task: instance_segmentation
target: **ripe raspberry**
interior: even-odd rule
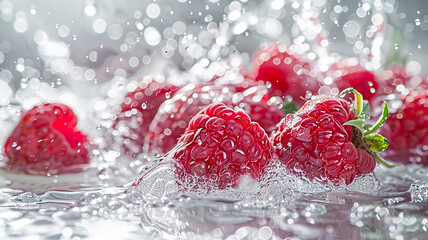
[[[379,87],[378,81],[375,75],[361,66],[356,59],[351,58],[349,59],[342,60],[335,64],[331,68],[331,75],[335,77],[334,85],[335,85],[341,90],[348,88],[353,88],[362,94],[365,99],[371,101],[376,94]]]
[[[396,94],[402,92],[406,89],[414,90],[419,89],[424,89],[428,88],[428,80],[424,77],[416,75],[412,75],[408,73],[405,67],[406,66],[398,65],[387,68],[378,75],[379,83],[383,86],[382,90],[383,90],[382,94],[387,95],[392,94]]]
[[[391,140],[390,145],[384,156],[389,160],[406,164],[411,163],[417,163],[425,165],[428,165],[428,91],[414,91],[402,97],[403,104],[395,113],[391,114],[381,132],[384,135]]]
[[[350,105],[347,101],[335,96],[318,96],[308,102],[294,114],[287,115],[278,125],[277,131],[272,140],[277,154],[289,171],[298,176],[305,177],[310,180],[317,180],[325,183],[329,181],[338,186],[343,181],[347,184],[351,183],[356,176],[372,172],[376,165],[375,159],[381,161],[376,153],[371,149],[384,150],[387,145],[387,140],[377,134],[370,134],[381,125],[385,117],[378,120],[374,127],[366,130],[361,127],[364,123],[360,122],[349,125],[350,121],[363,121],[359,119],[362,106],[362,98],[357,97],[357,113],[352,112]],[[372,143],[377,139],[380,143]]]
[[[49,103],[37,106],[23,114],[22,118],[5,143],[5,153],[7,157],[6,168],[10,171],[17,173],[23,173],[33,175],[43,175],[62,174],[82,171],[81,165],[89,163],[89,154],[85,146],[88,143],[87,136],[75,128],[77,124],[77,119],[71,108],[63,104],[53,103]]]
[[[267,93],[267,89],[263,86],[256,86],[243,91],[241,86],[231,85],[199,85],[201,86],[188,85],[175,94],[173,98],[168,100],[161,106],[152,123],[149,130],[149,134],[146,138],[146,143],[147,151],[151,153],[163,155],[173,148],[177,143],[178,139],[185,131],[191,118],[208,105],[214,102],[222,102],[231,107],[236,108],[241,108],[252,117],[253,121],[257,122],[269,133],[274,130],[276,125],[284,116],[283,112],[279,107],[279,103],[278,99],[270,98]]]
[[[309,95],[316,94],[319,88],[319,81],[310,75],[311,68],[311,64],[301,56],[298,55],[284,45],[278,45],[274,44],[261,49],[257,52],[253,58],[252,64],[252,68],[247,76],[251,80],[260,81],[271,84],[270,93],[273,96],[279,96],[285,99],[289,96],[292,97],[292,101],[296,103],[300,106],[304,104],[304,100],[301,98],[307,98],[308,92]]]
[[[174,159],[179,163],[178,174],[179,178],[184,181],[188,175],[197,177],[199,181],[213,181],[215,186],[221,189],[238,185],[241,175],[249,175],[254,179],[259,179],[272,156],[273,152],[273,146],[264,130],[256,122],[252,122],[249,116],[241,111],[236,111],[221,103],[215,103],[209,105],[192,118],[187,129],[178,141],[178,145],[171,154]]]
[[[121,111],[118,115],[113,128],[119,131],[122,138],[121,141],[122,152],[129,156],[134,157],[141,153],[144,143],[144,139],[148,132],[150,124],[158,110],[159,106],[167,99],[178,91],[178,87],[165,82],[162,77],[154,78],[147,76],[138,82],[138,87],[133,91],[128,93],[121,105]]]

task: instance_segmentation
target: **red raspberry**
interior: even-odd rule
[[[362,67],[356,59],[351,58],[349,59],[342,60],[335,64],[331,68],[331,75],[335,77],[334,84],[341,90],[352,87],[363,95],[363,97],[369,101],[371,101],[376,94],[379,87],[378,81],[375,75],[371,72]]]
[[[89,163],[89,154],[85,146],[88,143],[87,136],[75,128],[77,124],[77,119],[71,108],[63,104],[53,103],[49,103],[37,106],[23,114],[22,118],[5,143],[5,153],[7,157],[6,168],[11,171],[17,173],[22,173],[34,175],[45,175],[62,174],[82,171],[81,165]]]
[[[271,83],[270,94],[273,96],[279,96],[285,98],[288,96],[292,96],[292,101],[297,103],[301,106],[305,101],[301,98],[306,98],[309,91],[309,95],[316,94],[319,88],[319,83],[315,78],[310,75],[311,68],[311,64],[301,56],[298,55],[284,45],[278,45],[270,45],[258,51],[253,58],[251,71],[246,77],[252,80],[267,82]]]
[[[279,107],[279,103],[276,98],[271,99],[267,94],[267,89],[263,86],[253,87],[241,92],[242,87],[237,85],[199,85],[201,86],[188,85],[175,94],[173,98],[166,101],[164,105],[159,110],[150,126],[149,134],[146,140],[147,151],[154,154],[164,155],[176,145],[179,137],[184,133],[192,117],[205,107],[214,102],[222,102],[231,107],[242,109],[252,117],[253,121],[257,122],[269,133],[274,130],[276,125],[284,116],[283,112]]]
[[[178,174],[179,178],[184,181],[188,175],[197,177],[200,183],[206,181],[213,181],[214,185],[220,189],[236,186],[239,182],[239,178],[243,175],[249,175],[254,179],[258,180],[263,173],[265,168],[272,156],[273,152],[273,146],[264,130],[256,122],[252,122],[249,116],[241,111],[236,111],[221,103],[217,103],[209,105],[192,118],[187,129],[180,139],[177,146],[171,156],[179,162]]]
[[[424,89],[428,88],[428,80],[424,77],[415,75],[415,76],[408,74],[405,67],[406,66],[398,65],[387,68],[378,75],[379,82],[384,86],[382,94],[386,95],[399,93],[404,91],[404,87],[408,89],[412,90],[419,89]],[[403,87],[402,89],[398,88],[399,86]]]
[[[428,91],[414,91],[402,97],[403,104],[395,113],[391,114],[387,120],[384,128],[382,129],[381,133],[390,139],[390,146],[385,153],[385,158],[395,162],[398,162],[406,164],[411,163],[418,163],[428,166]]]
[[[119,130],[123,143],[121,146],[124,153],[129,156],[134,157],[141,153],[144,143],[144,139],[148,132],[150,124],[157,112],[160,105],[167,99],[178,91],[178,87],[165,82],[163,77],[154,78],[147,76],[138,82],[138,87],[133,91],[128,93],[121,105],[121,111],[118,115],[114,125],[114,129]]]
[[[356,119],[355,114],[351,111],[350,104],[345,100],[337,97],[319,96],[313,99],[308,101],[303,107],[294,114],[289,114],[278,124],[278,128],[276,133],[272,139],[277,154],[290,172],[298,176],[305,177],[310,180],[317,180],[326,183],[329,181],[338,186],[343,180],[346,184],[350,184],[356,176],[372,172],[376,165],[375,158],[370,154],[374,154],[361,131],[348,125],[343,125],[348,121]]]

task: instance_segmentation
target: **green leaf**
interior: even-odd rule
[[[289,114],[293,114],[294,113],[298,110],[296,104],[293,102],[287,102],[289,103],[284,103],[283,107],[283,111],[285,114],[285,115]]]
[[[384,124],[388,116],[389,112],[389,110],[386,101],[384,101],[383,111],[381,115],[375,123],[365,131],[364,130],[364,135],[367,135],[375,131]]]
[[[367,119],[370,115],[370,105],[368,101],[366,100],[363,101],[363,105],[362,114],[365,119]]]
[[[363,109],[363,98],[361,94],[356,90],[353,88],[348,88],[344,90],[338,95],[341,97],[345,96],[348,93],[354,93],[355,97],[355,117],[357,118],[361,118],[361,114]]]
[[[384,137],[379,134],[371,134],[364,136],[364,139],[368,145],[369,145],[372,150],[377,152],[379,151],[383,151],[388,147],[389,143],[389,141]]]
[[[362,132],[363,132],[364,122],[364,120],[360,119],[354,119],[356,120],[351,120],[344,123],[343,125],[348,125],[353,126],[357,128]]]

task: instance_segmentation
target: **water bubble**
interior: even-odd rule
[[[64,38],[68,36],[70,32],[70,28],[69,27],[65,25],[61,25],[60,27],[59,25],[58,31],[58,35]]]
[[[95,32],[99,34],[101,34],[105,32],[107,28],[107,24],[105,20],[100,18],[98,19],[97,19],[92,23],[92,27]]]
[[[84,73],[84,78],[89,81],[94,79],[96,75],[95,71],[91,69],[87,69]]]
[[[130,58],[128,62],[131,67],[137,67],[139,63],[139,58],[134,56]]]
[[[25,18],[17,18],[14,23],[14,27],[17,32],[22,33],[26,32],[28,28],[28,23]]]
[[[97,61],[98,55],[97,51],[91,51],[88,56],[90,60],[90,61],[95,62]]]
[[[420,26],[421,22],[420,19],[415,19],[415,24],[416,26]]]
[[[69,48],[66,43],[63,42],[47,41],[39,45],[38,50],[40,55],[45,57],[54,58],[66,58],[69,54]]]
[[[149,44],[151,46],[155,46],[159,44],[161,40],[161,36],[157,29],[153,27],[147,27],[144,32],[144,38],[148,45]]]
[[[90,17],[95,16],[97,11],[97,10],[94,5],[87,5],[84,9],[85,14]]]
[[[248,26],[246,22],[244,21],[241,22],[234,26],[233,30],[232,30],[234,34],[238,35],[241,34],[247,30]]]
[[[394,44],[394,49],[397,50],[399,49],[399,44],[395,43],[397,44]]]
[[[359,24],[356,22],[352,20],[351,20],[347,22],[343,25],[343,31],[347,37],[352,38],[353,38],[357,37],[360,33],[361,28]]]
[[[371,20],[373,24],[378,26],[382,24],[384,19],[383,20],[383,16],[380,14],[374,14],[371,19]]]
[[[107,35],[113,40],[117,40],[121,38],[123,34],[123,30],[124,31],[121,25],[117,24],[111,24],[107,29]]]
[[[35,15],[37,12],[34,6],[35,5],[33,5],[30,10],[30,14],[33,15]]]
[[[277,10],[282,9],[285,4],[285,1],[283,0],[274,0],[271,4],[272,9]]]
[[[25,203],[34,203],[41,202],[42,200],[42,198],[36,194],[35,193],[27,192],[21,194],[14,199],[15,201],[19,201]]]
[[[174,33],[178,35],[182,34],[186,31],[186,27],[185,23],[181,22],[182,21],[178,21],[174,23],[172,27]]]
[[[411,185],[409,189],[409,191],[411,195],[412,202],[417,202],[415,203],[422,202],[427,202],[428,200],[428,183],[427,181],[419,180],[415,180]]]
[[[158,4],[152,3],[153,4],[149,4],[146,9],[146,13],[148,17],[154,19],[158,17],[160,15],[161,11],[161,10]]]

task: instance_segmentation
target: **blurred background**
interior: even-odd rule
[[[197,1],[187,0],[123,1],[65,1],[43,0],[29,2],[22,0],[0,0],[0,106],[4,106],[15,100],[19,101],[25,108],[42,99],[51,100],[59,99],[72,104],[83,99],[91,99],[97,96],[106,95],[112,87],[122,86],[129,78],[148,73],[165,74],[178,81],[187,81],[197,69],[204,69],[222,59],[235,67],[248,67],[251,56],[263,42],[302,43],[301,52],[314,52],[317,60],[322,60],[324,55],[330,53],[369,59],[368,69],[378,69],[387,64],[404,59],[413,73],[427,73],[427,69],[420,67],[428,50],[425,40],[428,27],[428,0],[365,0],[361,1],[345,0],[328,0],[312,1],[308,0],[230,1],[211,0]],[[320,70],[325,71],[329,62],[319,62]]]

